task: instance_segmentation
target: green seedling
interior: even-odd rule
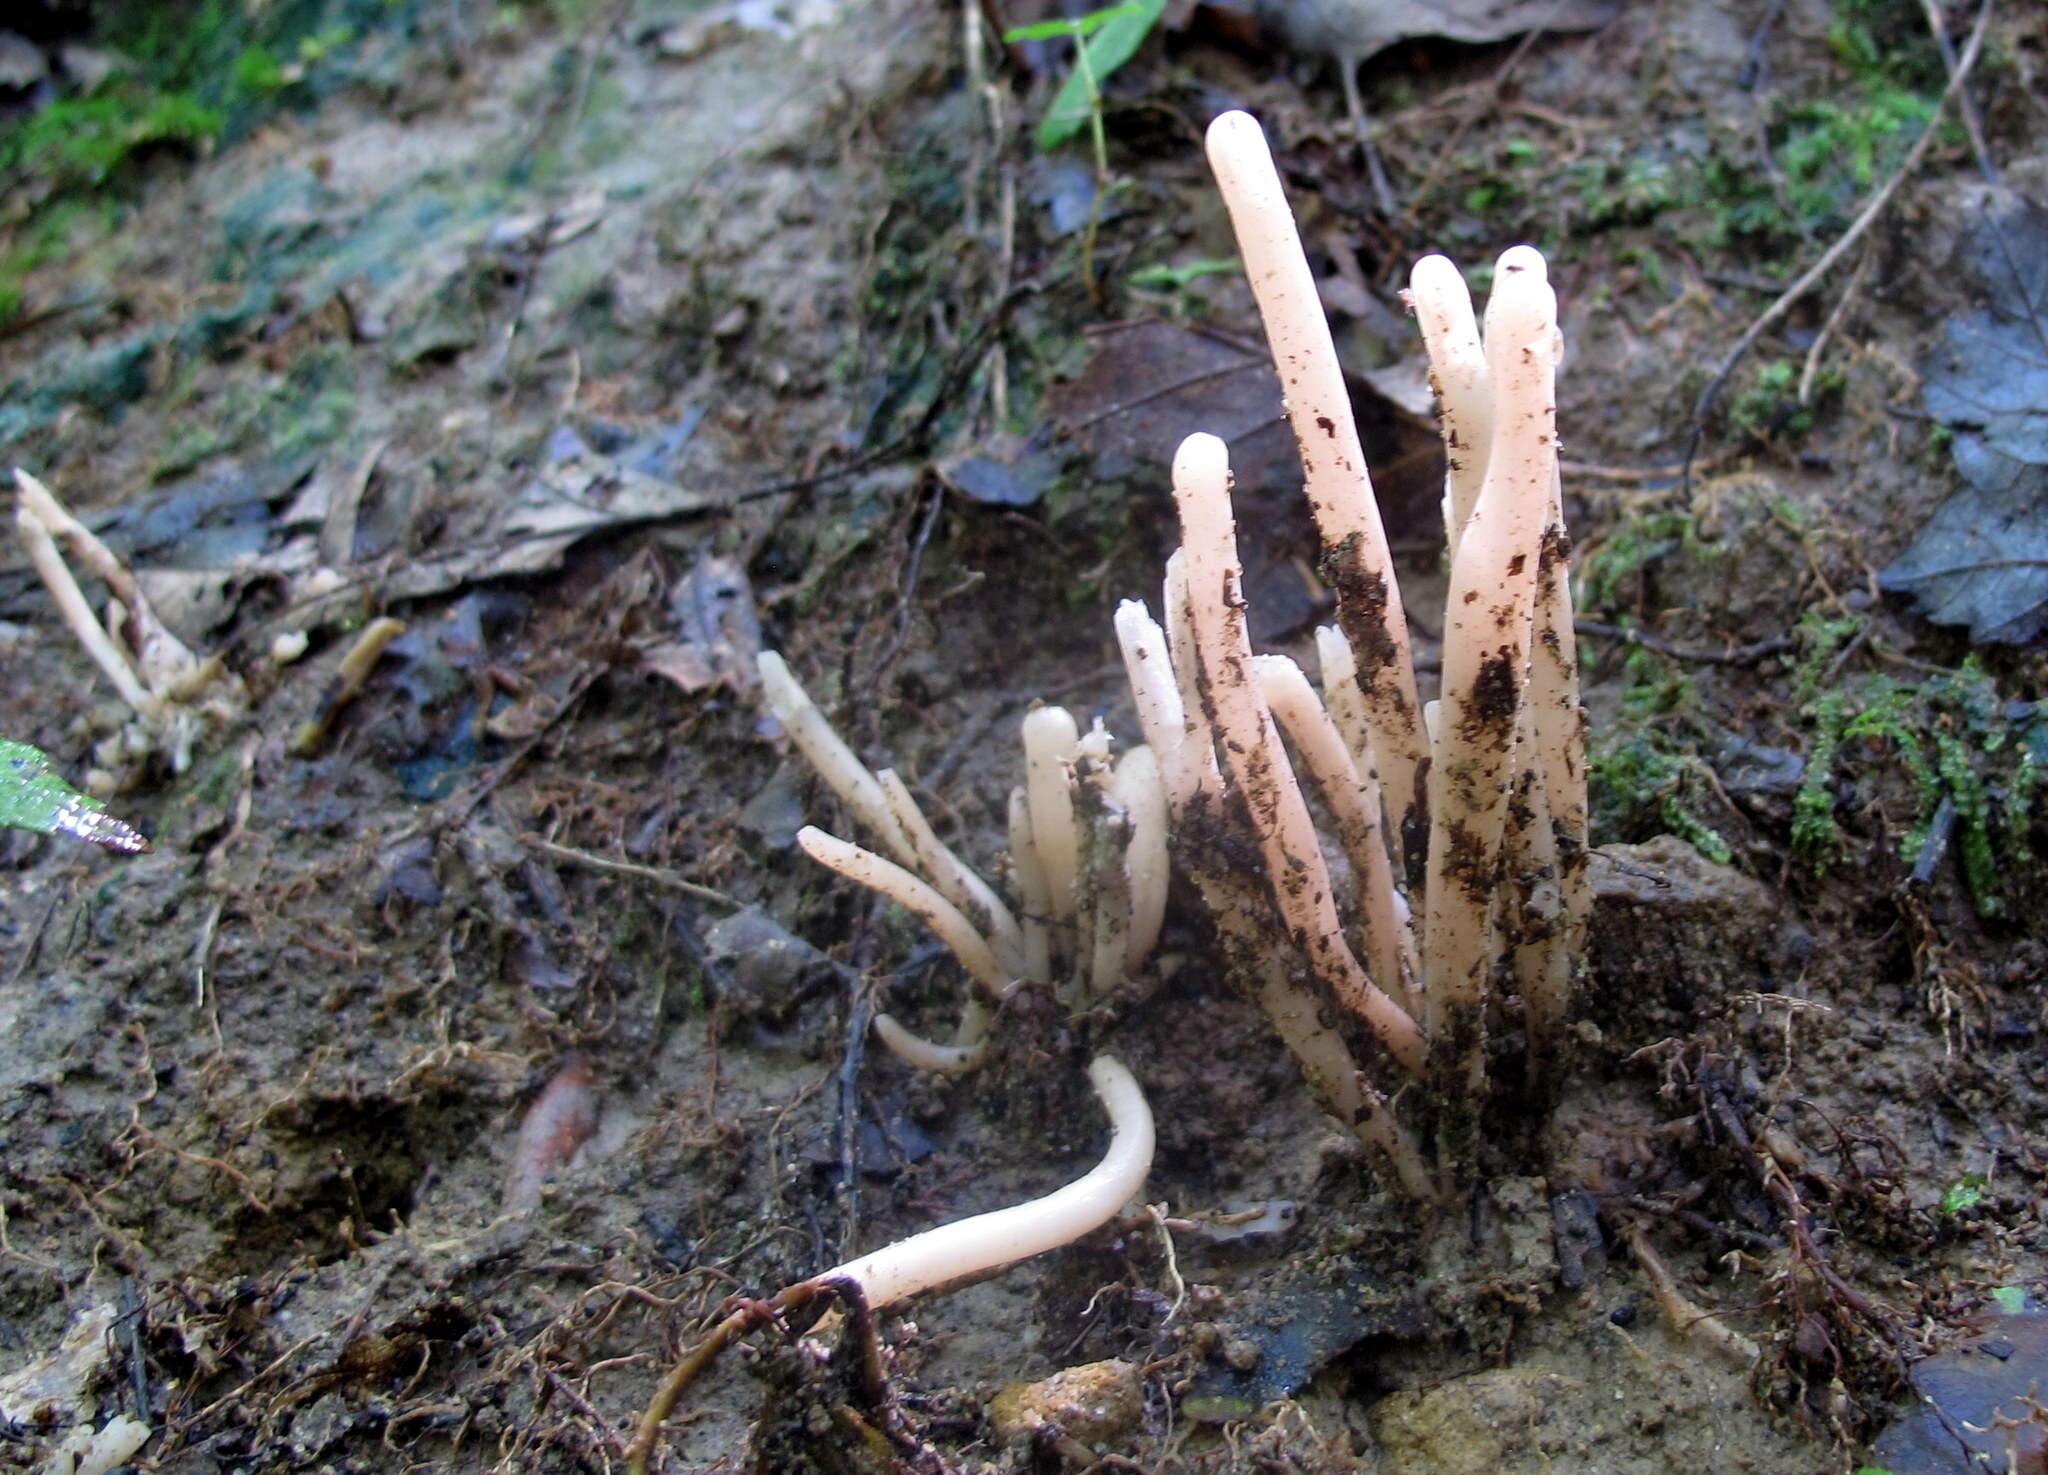
[[[1072,19],[1055,19],[1005,31],[1005,43],[1070,37],[1076,44],[1075,71],[1060,88],[1038,130],[1037,141],[1041,149],[1050,153],[1073,136],[1084,124],[1090,126],[1098,158],[1104,154],[1101,83],[1132,57],[1164,13],[1166,0],[1133,0]]]
[[[1053,20],[1005,31],[1005,43],[1071,38],[1075,47],[1075,69],[1060,88],[1038,130],[1037,143],[1048,153],[1070,139],[1084,124],[1089,128],[1096,179],[1082,247],[1082,274],[1092,301],[1101,299],[1093,268],[1094,250],[1100,224],[1103,199],[1113,185],[1108,164],[1101,86],[1108,76],[1130,59],[1163,15],[1166,0],[1133,0],[1076,18]]]

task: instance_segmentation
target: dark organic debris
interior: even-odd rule
[[[1618,0],[1390,0],[1258,0],[1261,16],[1279,28],[1296,48],[1353,65],[1405,40],[1436,37],[1472,44],[1493,43],[1533,30],[1555,33],[1587,31],[1606,25],[1621,11]]]
[[[1189,425],[1203,426],[1229,445],[1253,639],[1276,640],[1327,612],[1327,597],[1303,575],[1314,538],[1301,502],[1301,463],[1283,412],[1280,385],[1263,345],[1250,345],[1215,330],[1147,320],[1111,326],[1089,336],[1095,353],[1079,377],[1047,395],[1051,426],[1094,459],[1083,475],[1101,484],[1142,471],[1164,492],[1166,479],[1149,468],[1167,466]],[[1392,537],[1400,539],[1422,526],[1434,537],[1444,468],[1436,432],[1360,379],[1350,389],[1382,513]]]
[[[1893,1424],[1876,1441],[1871,1462],[1897,1475],[2038,1475],[2048,1468],[2048,1429],[2038,1400],[2048,1383],[2048,1318],[2037,1307],[2017,1314],[1988,1316],[1969,1341],[1917,1363],[1909,1376],[1922,1405]]]
[[[1262,1298],[1257,1323],[1238,1328],[1240,1335],[1228,1342],[1225,1359],[1205,1364],[1181,1404],[1186,1415],[1201,1422],[1220,1422],[1249,1417],[1276,1400],[1293,1396],[1327,1364],[1370,1336],[1417,1336],[1425,1315],[1416,1304],[1395,1302],[1363,1270],[1354,1268],[1334,1277],[1303,1268]]]
[[[1968,624],[1975,642],[2025,644],[2048,626],[2048,211],[2016,197],[1996,197],[1973,235],[1970,268],[1980,280],[1987,307],[1950,320],[1947,345],[1925,371],[1926,412],[1953,432],[1952,457],[1966,485],[1937,510],[1904,553],[1879,576],[1883,589],[1911,595],[1927,618],[1943,624]]]
[[[827,956],[787,931],[759,907],[749,907],[706,927],[703,938],[712,972],[722,995],[748,1011],[783,1012],[835,971]]]
[[[443,898],[443,890],[435,872],[435,846],[431,837],[422,837],[408,842],[389,857],[385,872],[375,891],[375,901],[381,908],[396,897],[426,908],[438,907]]]
[[[934,468],[949,489],[985,505],[1021,507],[1035,504],[1057,477],[1060,467],[1057,456],[1028,445],[1013,450],[1010,454],[983,452],[944,458]]]
[[[685,692],[696,692],[721,683],[739,693],[753,686],[755,659],[761,649],[761,631],[753,594],[743,565],[736,559],[701,552],[690,574],[671,591],[668,602],[678,637],[647,648],[640,657],[645,668],[670,680]]]
[[[1094,355],[1077,380],[1054,389],[1047,398],[1053,422],[1099,460],[1167,464],[1188,425],[1202,425],[1229,443],[1233,468],[1240,484],[1261,482],[1263,471],[1291,468],[1299,481],[1295,452],[1282,415],[1279,384],[1263,349],[1244,345],[1225,336],[1160,321],[1117,325],[1091,335]]]
[[[274,510],[305,481],[313,462],[303,458],[226,464],[202,476],[167,486],[120,506],[81,512],[78,518],[135,571],[160,619],[191,644],[225,623],[242,588],[260,576],[285,571],[294,560],[285,547],[284,524]],[[45,595],[24,562],[0,570],[0,610],[39,608]]]

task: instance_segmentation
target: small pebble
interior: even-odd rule
[[[1012,1384],[997,1394],[991,1405],[991,1419],[999,1442],[1015,1446],[1041,1435],[1070,1438],[1092,1447],[1120,1439],[1137,1429],[1143,1413],[1142,1387],[1136,1366],[1114,1359],[1069,1368],[1037,1382]]]

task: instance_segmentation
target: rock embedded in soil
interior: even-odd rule
[[[1922,1405],[1887,1429],[1873,1446],[1873,1463],[1897,1475],[2039,1475],[2048,1470],[2048,1423],[2043,1422],[2039,1397],[2048,1380],[2048,1314],[2029,1312],[1985,1318],[1972,1339],[1917,1363],[1909,1376]]]
[[[997,1394],[991,1405],[991,1417],[998,1439],[1006,1445],[1020,1444],[1039,1436],[1070,1439],[1095,1448],[1124,1438],[1137,1429],[1143,1413],[1142,1389],[1137,1369],[1130,1363],[1112,1359],[1063,1370],[1037,1382],[1012,1384]]]
[[[1663,835],[1645,844],[1600,846],[1591,866],[1596,895],[1590,942],[1595,985],[1586,993],[1585,1014],[1603,1031],[1635,1043],[1686,1029],[1702,1010],[1731,992],[1780,990],[1795,976],[1812,940],[1785,914],[1775,893],[1759,881],[1710,861],[1683,840]]]

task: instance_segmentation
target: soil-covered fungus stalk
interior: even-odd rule
[[[1583,743],[1558,482],[1554,387],[1561,339],[1541,254],[1520,246],[1501,256],[1482,336],[1461,276],[1440,256],[1417,264],[1413,295],[1442,409],[1448,467],[1444,505],[1451,566],[1438,719],[1424,724],[1403,611],[1337,358],[1275,169],[1256,121],[1227,113],[1210,128],[1209,150],[1269,337],[1337,605],[1337,627],[1318,632],[1321,698],[1290,660],[1251,653],[1231,512],[1226,447],[1212,436],[1191,434],[1176,454],[1172,476],[1185,545],[1168,565],[1164,631],[1141,606],[1127,602],[1115,620],[1141,723],[1160,760],[1177,856],[1213,912],[1228,956],[1331,1107],[1388,1160],[1397,1181],[1414,1194],[1449,1193],[1482,1172],[1487,1143],[1511,1151],[1527,1134],[1500,1130],[1551,1083],[1587,909]],[[1298,756],[1351,872],[1346,887],[1334,878],[1293,765]],[[1232,831],[1253,840],[1264,876],[1231,873]]]
[[[854,1258],[783,1290],[769,1302],[747,1302],[718,1325],[672,1369],[643,1415],[628,1454],[628,1469],[636,1475],[646,1470],[664,1422],[679,1397],[727,1343],[767,1317],[793,1310],[823,1292],[857,1296],[867,1309],[880,1309],[939,1286],[997,1269],[1069,1243],[1098,1228],[1140,1194],[1153,1161],[1155,1138],[1152,1116],[1137,1081],[1120,1061],[1104,1054],[1090,1063],[1087,1076],[1110,1122],[1111,1136],[1103,1157],[1087,1174],[1042,1197],[943,1225]]]

